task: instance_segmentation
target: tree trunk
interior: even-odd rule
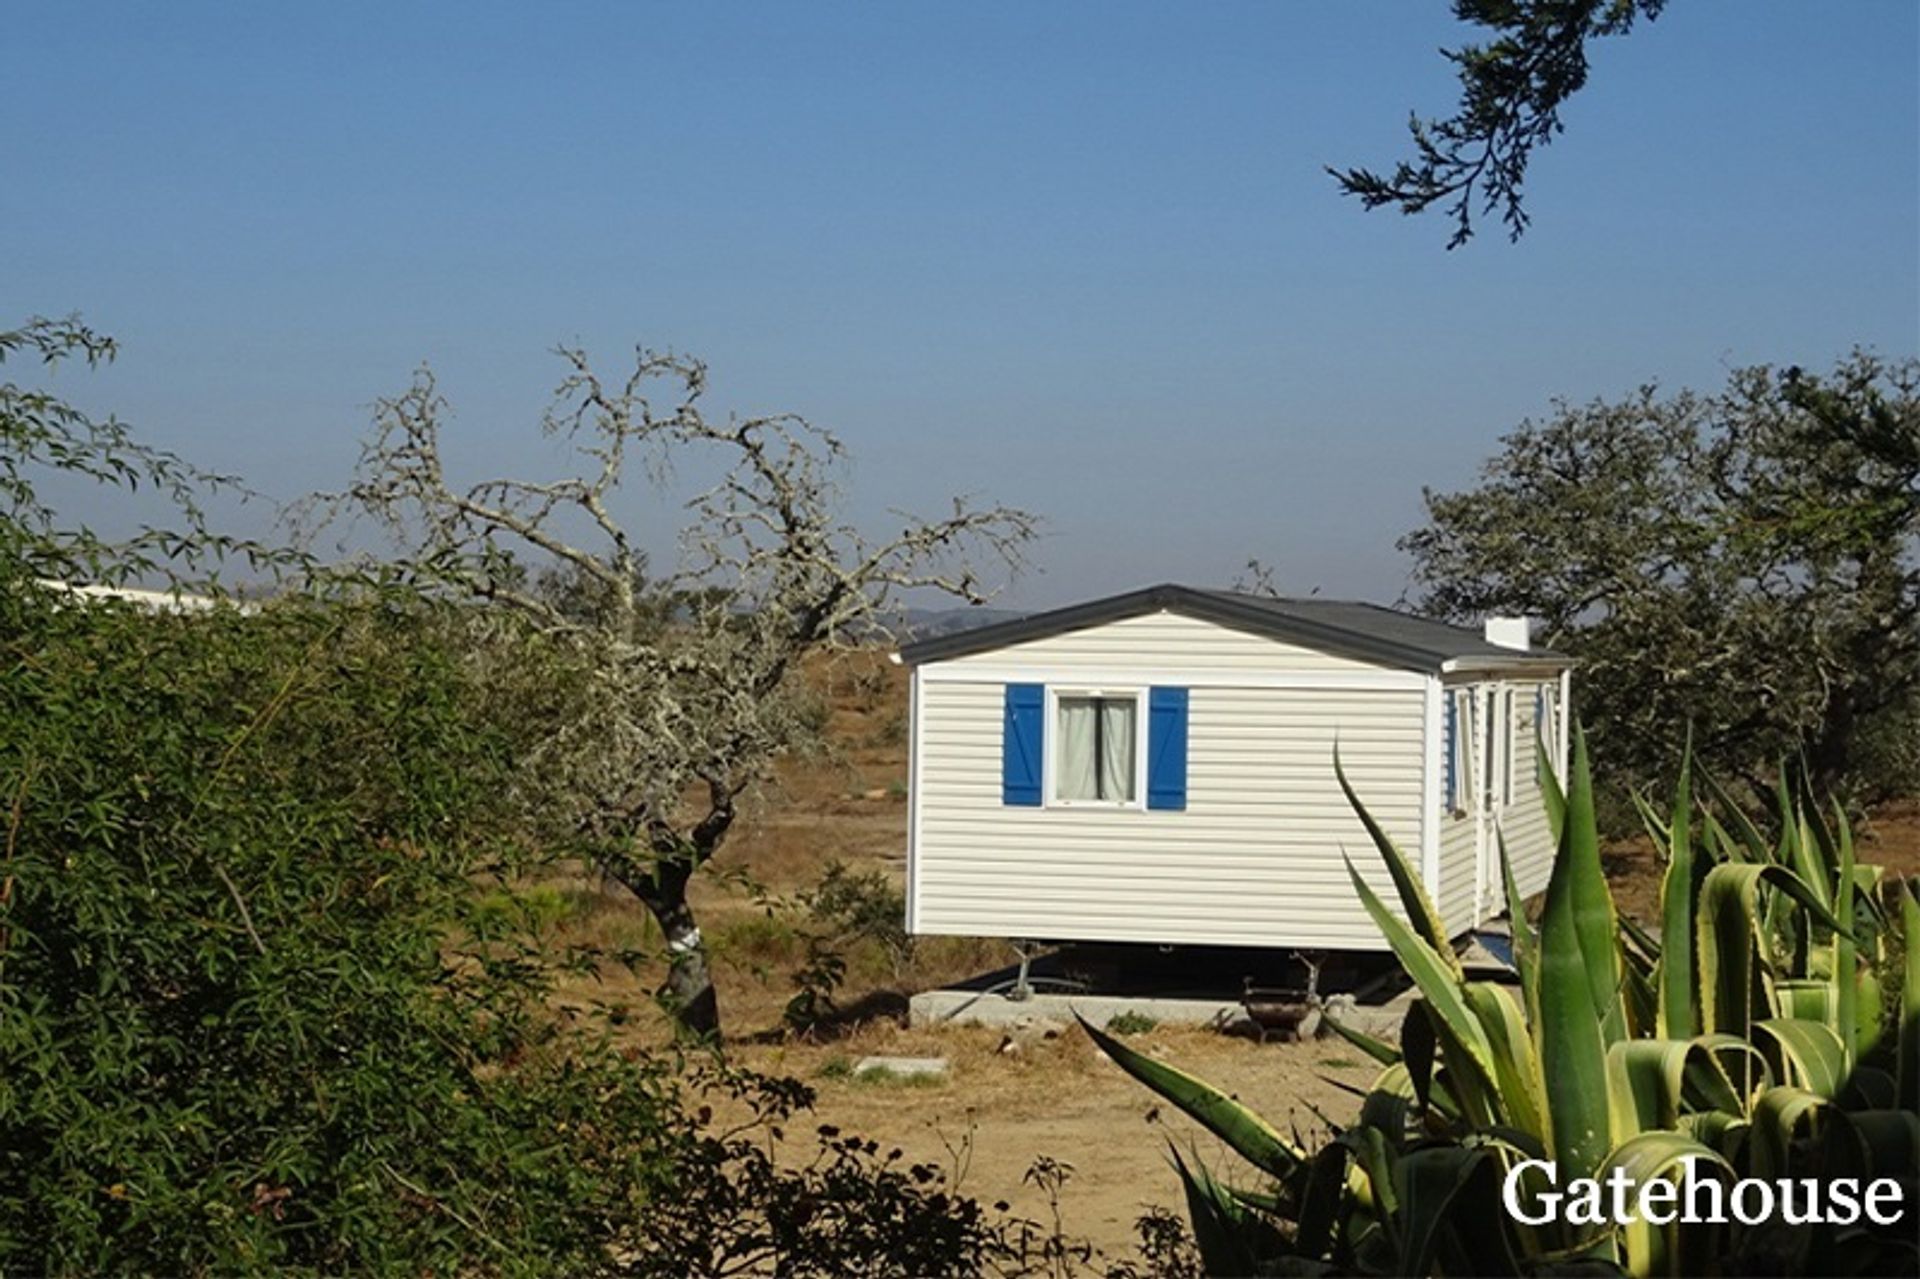
[[[662,929],[667,945],[670,969],[660,992],[682,1033],[695,1038],[716,1039],[720,1032],[719,1010],[706,947],[686,896],[693,868],[683,861],[664,862],[645,872],[625,858],[607,861],[606,870],[637,896]]]
[[[720,1031],[719,1009],[704,941],[683,895],[677,906],[665,907],[649,902],[649,908],[660,923],[667,940],[670,962],[668,977],[662,991],[682,1031],[701,1038],[717,1038]]]

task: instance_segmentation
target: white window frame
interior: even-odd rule
[[[1046,690],[1043,762],[1043,804],[1045,808],[1108,810],[1112,811],[1145,810],[1148,754],[1147,690],[1143,687],[1048,686]],[[1132,700],[1135,704],[1134,798],[1130,800],[1069,799],[1058,797],[1056,786],[1056,755],[1060,738],[1058,701],[1062,698],[1099,698],[1109,700]]]
[[[1475,743],[1478,718],[1475,712],[1477,699],[1473,685],[1447,689],[1446,694],[1453,702],[1454,733],[1451,746],[1454,754],[1453,776],[1454,780],[1453,794],[1447,797],[1447,812],[1453,818],[1465,818],[1474,811],[1478,784]]]
[[[1537,702],[1539,713],[1534,735],[1535,764],[1534,775],[1536,785],[1543,785],[1548,767],[1558,772],[1558,742],[1559,688],[1557,683],[1542,681],[1537,687]]]

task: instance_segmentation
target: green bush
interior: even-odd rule
[[[1158,1021],[1153,1017],[1134,1011],[1128,1010],[1115,1015],[1106,1022],[1105,1029],[1110,1035],[1130,1036],[1150,1032],[1158,1026]]]
[[[582,972],[606,956],[552,949],[553,895],[507,890],[533,868],[492,831],[512,829],[498,802],[512,743],[466,713],[465,666],[442,620],[380,602],[182,616],[64,602],[15,579],[0,597],[0,777],[6,849],[0,905],[0,1272],[40,1274],[360,1271],[699,1274],[743,1264],[797,1274],[958,1273],[1021,1265],[1000,1219],[943,1187],[941,1173],[837,1132],[821,1135],[811,1160],[781,1156],[780,1132],[812,1098],[799,1083],[617,1050],[599,1018],[556,1018],[546,1000],[557,975]]]

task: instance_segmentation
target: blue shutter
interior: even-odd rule
[[[1040,806],[1042,802],[1042,770],[1045,696],[1043,684],[1008,684],[1005,689],[1003,736],[1003,804],[1015,806]]]
[[[1456,772],[1457,738],[1457,698],[1448,691],[1445,702],[1443,756],[1445,808],[1450,812],[1459,809]]]
[[[1152,810],[1183,811],[1186,807],[1188,714],[1189,694],[1185,687],[1152,687],[1149,694],[1147,807]]]

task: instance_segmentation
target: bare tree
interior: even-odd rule
[[[434,586],[504,610],[534,628],[575,676],[542,698],[524,798],[544,829],[561,834],[639,898],[663,929],[671,959],[664,995],[687,1031],[713,1035],[720,1024],[707,953],[687,897],[691,877],[716,854],[737,819],[741,797],[812,733],[800,696],[801,662],[811,653],[881,637],[910,592],[925,591],[983,604],[992,594],[972,564],[1014,572],[1036,520],[1025,512],[955,500],[951,513],[937,521],[906,517],[891,537],[872,541],[845,522],[835,477],[846,456],[836,437],[791,414],[710,422],[698,407],[708,376],[700,361],[641,349],[623,380],[603,381],[580,348],[561,348],[568,371],[541,426],[573,446],[579,474],[548,483],[502,478],[456,488],[442,468],[442,429],[448,406],[425,368],[406,392],[376,405],[376,430],[347,493],[316,497],[308,509],[371,513],[397,535],[406,569]],[[701,469],[719,480],[691,499],[674,571],[652,578],[638,540],[615,513],[616,495],[637,464],[662,489],[678,470]],[[664,387],[674,403],[662,410],[648,396]]]

